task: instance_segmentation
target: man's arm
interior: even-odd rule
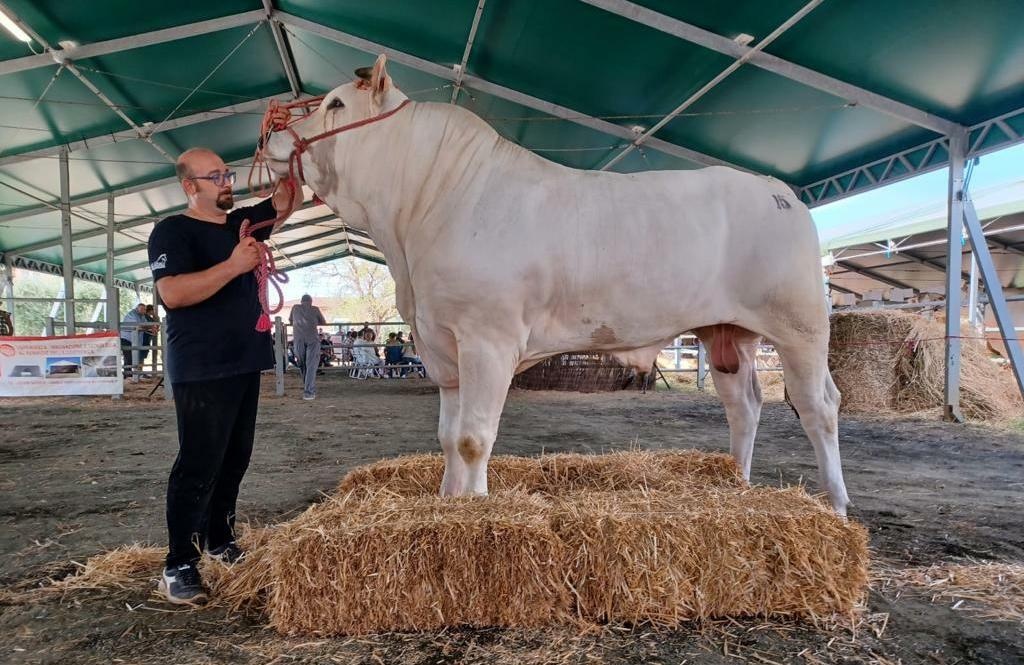
[[[254,269],[259,262],[259,253],[256,247],[256,240],[251,237],[242,238],[228,259],[204,271],[162,277],[155,283],[165,307],[172,309],[189,306],[205,301],[216,293],[234,278]]]
[[[327,325],[327,323],[324,316],[323,317],[322,311],[318,308],[316,308],[316,309],[319,325]]]

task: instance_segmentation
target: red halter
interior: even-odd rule
[[[322,103],[324,95],[284,104],[272,99],[262,120],[260,133],[262,142],[255,151],[253,167],[250,171],[248,183],[251,192],[258,197],[265,198],[272,195],[280,184],[286,181],[289,188],[289,198],[288,211],[293,210],[298,190],[297,182],[304,182],[301,156],[312,143],[392,116],[411,102],[406,98],[395,108],[384,113],[344,125],[308,138],[301,137],[291,126],[306,117],[292,112],[297,109],[307,112]],[[288,281],[288,275],[278,271],[274,263],[272,253],[262,241],[258,246],[261,261],[254,270],[262,312],[256,324],[256,331],[269,332],[271,328],[270,315],[281,311],[283,307],[283,292],[280,285]],[[271,174],[264,151],[271,134],[277,131],[288,131],[293,137],[293,148],[289,156],[289,178],[278,180],[277,185],[270,186]],[[272,219],[250,225],[247,219],[241,225],[240,238],[251,236],[254,231],[277,224],[284,219],[284,213],[279,213]],[[278,295],[278,303],[274,308],[269,305],[268,285],[274,285]],[[254,173],[257,178],[254,184]]]

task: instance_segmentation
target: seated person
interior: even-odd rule
[[[397,341],[397,337],[396,333],[389,333],[384,350],[385,355],[384,360],[384,365],[393,366],[403,364],[402,351],[402,345]]]
[[[374,335],[372,330],[365,330],[360,339],[355,342],[352,349],[354,364],[358,367],[373,367],[375,377],[380,375],[377,369],[382,363],[381,359],[378,357],[376,348],[374,344]]]
[[[320,337],[320,358],[319,367],[331,367],[332,363],[335,359],[334,349],[328,333],[322,333]]]

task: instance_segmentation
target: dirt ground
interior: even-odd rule
[[[74,571],[74,562],[125,543],[164,543],[164,483],[177,448],[172,406],[158,397],[147,401],[143,383],[125,400],[75,398],[0,401],[0,663],[328,663],[596,662],[619,663],[747,662],[938,663],[1024,663],[1024,625],[986,620],[920,593],[872,590],[866,615],[856,630],[818,628],[802,623],[724,622],[667,632],[617,628],[581,635],[561,629],[549,631],[458,630],[436,635],[388,635],[357,639],[283,638],[263,628],[258,617],[234,615],[223,609],[177,611],[150,594],[153,582],[23,600],[10,593]],[[854,506],[850,515],[869,527],[876,563],[902,566],[959,560],[1024,561],[1024,434],[1014,429],[947,424],[927,419],[845,418],[840,429],[845,474]],[[349,468],[385,457],[437,449],[437,390],[424,380],[354,381],[337,372],[323,377],[318,400],[303,403],[294,372],[284,399],[273,396],[273,377],[265,377],[255,454],[240,496],[241,519],[260,524],[285,520],[332,489]],[[496,446],[496,453],[599,452],[632,446],[728,450],[728,432],[723,410],[714,396],[660,386],[657,392],[588,395],[514,391],[509,397]],[[817,485],[814,456],[797,420],[785,403],[766,403],[754,455],[753,483]]]

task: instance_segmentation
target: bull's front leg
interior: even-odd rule
[[[459,401],[459,389],[457,385],[453,387],[440,387],[440,405],[438,435],[444,456],[445,464],[444,474],[440,491],[441,496],[458,496],[462,494],[466,485],[466,466],[457,450],[458,436]]]
[[[453,440],[454,451],[445,450],[446,458],[451,457],[453,452],[457,454],[458,463],[446,462],[446,477],[449,469],[455,470],[460,462],[465,468],[465,482],[458,494],[486,495],[488,491],[487,478],[487,467],[497,432],[501,414],[515,367],[514,352],[510,350],[503,350],[496,346],[476,346],[480,341],[474,340],[474,346],[460,345],[458,354],[459,376],[458,412]]]

